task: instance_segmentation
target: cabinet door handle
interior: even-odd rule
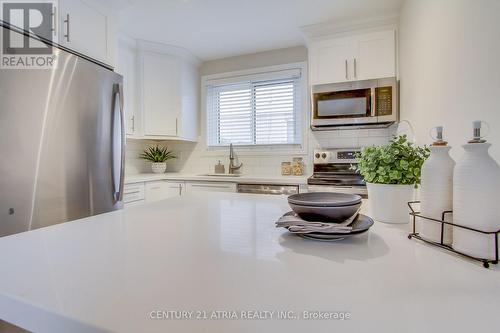
[[[135,116],[136,115],[132,116],[131,120],[132,122],[132,132],[135,132]]]
[[[176,118],[175,123],[176,136],[178,136],[178,118]]]
[[[347,81],[348,79],[348,61],[346,58],[345,63],[345,77]]]
[[[66,38],[67,42],[70,42],[70,16],[71,15],[67,14],[65,19],[64,22],[66,25],[66,34],[63,36]]]
[[[353,61],[354,67],[354,78],[357,78],[357,61],[355,57]]]
[[[57,8],[58,7],[54,6],[54,10],[51,15],[52,15],[52,20],[53,18],[52,25],[52,29],[51,29],[54,35],[56,35],[57,29],[58,19],[57,12]]]

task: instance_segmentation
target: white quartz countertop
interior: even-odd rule
[[[223,193],[203,193],[183,196],[6,237],[0,239],[0,318],[35,332],[370,332],[492,332],[498,330],[498,314],[500,310],[500,272],[495,265],[490,269],[407,238],[409,225],[395,226],[376,223],[368,233],[338,242],[319,242],[300,238],[273,226],[276,219],[289,210],[285,197]],[[304,317],[315,311],[350,314],[347,320],[309,320]],[[182,318],[170,319],[172,311]]]
[[[245,183],[268,184],[293,185],[306,185],[308,176],[281,176],[259,175],[245,175],[230,177],[232,176],[210,176],[195,174],[191,174],[168,172],[162,174],[146,173],[125,175],[125,183],[128,184],[140,182],[145,182],[159,180],[199,181],[211,181],[222,182]]]

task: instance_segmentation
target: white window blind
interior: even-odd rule
[[[265,145],[300,144],[301,137],[300,132],[300,69],[261,74],[251,77],[225,79],[217,82],[209,82],[207,86],[208,146],[225,146],[231,143],[238,145]]]

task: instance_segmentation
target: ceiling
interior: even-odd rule
[[[332,23],[353,20],[361,20],[373,17],[398,14],[403,0],[126,0],[124,5],[120,6],[120,17],[119,24],[120,30],[135,38],[179,46],[187,49],[204,61],[238,55],[294,46],[303,45],[303,37],[300,27],[326,22]],[[113,2],[118,0],[107,0]]]

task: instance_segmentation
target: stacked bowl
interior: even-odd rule
[[[295,194],[288,197],[288,202],[293,211],[285,214],[280,218],[276,224],[277,227],[284,227],[289,231],[304,238],[326,241],[339,240],[354,235],[366,232],[373,224],[373,220],[369,217],[358,213],[362,204],[362,199],[359,195],[327,192],[312,192],[306,193]]]
[[[309,220],[331,222],[342,222],[356,214],[361,207],[362,199],[360,195],[338,193],[324,192],[312,192],[308,193],[295,194],[288,197],[288,202],[293,211],[304,220]]]

